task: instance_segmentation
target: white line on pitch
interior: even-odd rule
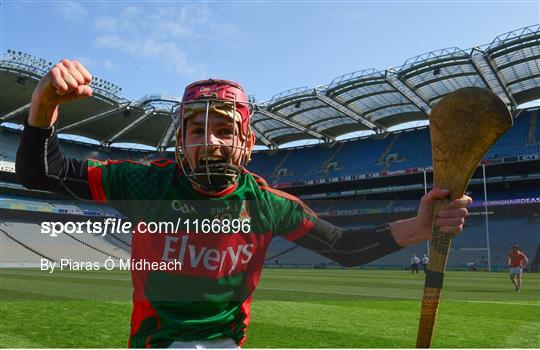
[[[263,287],[259,287],[256,289],[282,291],[301,292],[319,294],[336,294],[341,295],[360,296],[378,298],[376,297],[384,298],[403,299],[416,300],[421,301],[421,298],[414,297],[396,296],[382,295],[378,295],[358,293],[352,293],[333,291],[321,291],[311,290],[295,289],[281,288]],[[474,301],[468,300],[448,299],[448,301],[459,302],[475,303],[498,304],[518,305],[525,306],[533,306],[540,307],[540,305],[534,304],[522,303],[510,302],[488,301]]]
[[[284,291],[299,292],[321,294],[328,294],[343,295],[356,296],[388,298],[397,299],[421,300],[421,298],[400,296],[380,295],[357,293],[352,293],[333,291],[319,291],[299,289],[276,288],[268,287],[259,287],[256,289],[269,290]],[[534,304],[511,302],[489,301],[476,301],[468,300],[448,299],[448,301],[463,302],[471,303],[494,304],[516,305],[527,306],[533,306],[540,307],[540,305]],[[131,281],[131,277],[127,279],[123,278],[110,278],[87,276],[73,275],[75,274],[65,275],[61,275],[55,274],[54,278],[75,278],[99,280]],[[38,274],[18,273],[15,275],[34,276],[39,276],[41,277],[50,276],[53,274],[44,274],[42,275]]]

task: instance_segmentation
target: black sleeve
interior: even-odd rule
[[[29,188],[49,191],[69,195],[79,199],[92,199],[88,182],[88,162],[69,158],[65,158],[61,152],[59,143],[54,126],[47,128],[39,128],[30,126],[26,124],[22,135],[21,142],[17,151],[16,164],[15,168],[17,177],[21,184]]]
[[[293,242],[324,256],[344,266],[350,267],[364,264],[377,259],[383,256],[403,248],[396,243],[387,225],[383,225],[375,228],[368,229],[360,228],[342,229],[327,222],[316,217],[313,228],[306,234]]]

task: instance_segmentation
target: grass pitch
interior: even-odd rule
[[[265,269],[255,297],[246,347],[348,347],[414,347],[419,317],[424,275],[414,275],[407,271],[353,270],[291,270]],[[38,270],[0,269],[0,347],[126,347],[129,330],[131,306],[131,286],[129,272],[121,271],[72,272],[60,271],[50,274]],[[524,289],[519,293],[515,292],[506,273],[462,272],[447,272],[433,347],[477,348],[494,347],[540,348],[540,274],[524,274]]]

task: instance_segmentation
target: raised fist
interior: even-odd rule
[[[88,97],[92,95],[92,88],[88,85],[93,78],[82,64],[74,60],[63,59],[58,63],[41,79],[33,93],[32,102],[51,106],[55,106],[64,103]]]
[[[52,68],[39,82],[33,93],[28,123],[33,126],[42,127],[48,127],[55,123],[58,116],[58,106],[61,104],[85,98],[92,95],[92,88],[88,85],[92,79],[92,77],[83,65],[77,61],[73,60],[63,59]]]

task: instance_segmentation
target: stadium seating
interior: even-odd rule
[[[56,237],[41,233],[40,226],[36,223],[8,220],[0,231],[0,246],[2,251],[0,263],[37,264],[42,257],[58,261],[63,258],[76,260],[103,261],[109,256],[116,260],[129,258],[131,236],[127,234],[109,233],[103,237],[86,233],[60,234]],[[492,270],[506,269],[507,255],[510,247],[515,244],[519,244],[522,250],[533,260],[540,243],[540,221],[532,221],[525,216],[513,219],[490,218],[489,226],[491,261]],[[487,264],[486,237],[486,228],[482,216],[470,217],[463,232],[453,240],[452,249],[449,256],[448,267],[466,269],[471,262],[477,269],[485,269]],[[266,264],[270,266],[293,267],[326,267],[338,265],[330,260],[284,239],[276,236],[272,241],[266,255]],[[364,267],[407,268],[413,253],[420,257],[426,253],[426,244],[422,243],[401,250],[365,265]]]
[[[538,115],[536,115],[536,120],[534,124],[535,124],[534,142],[539,143],[540,143],[540,120],[538,120]]]
[[[540,223],[528,224],[527,218],[523,217],[518,219],[491,219],[489,224],[490,232],[490,242],[491,264],[493,270],[505,269],[507,265],[507,255],[511,246],[517,243],[532,260],[540,243]],[[466,227],[462,233],[453,240],[452,249],[449,255],[448,268],[468,269],[471,263],[478,269],[487,269],[487,246],[486,229],[482,217],[478,217],[472,220],[473,224]],[[294,244],[279,238],[270,247],[266,256],[267,264],[274,265],[276,258],[279,266],[302,266],[311,267],[324,265],[328,266],[337,265],[328,259],[301,247],[294,248]],[[421,258],[427,251],[427,243],[421,243],[388,255],[365,265],[366,267],[408,268],[411,258],[414,254]]]
[[[281,162],[288,153],[288,151],[278,151],[275,153],[265,153],[267,152],[256,153],[257,161],[253,161],[250,163],[249,168],[252,172],[259,175],[263,175],[267,178],[274,174],[275,169]],[[255,156],[255,154],[252,155]]]
[[[368,137],[336,144],[331,147],[320,145],[293,149],[254,153],[249,169],[266,178],[271,183],[290,183],[325,178],[347,176],[428,166],[432,163],[428,128],[423,127],[389,134],[382,138]],[[16,223],[12,221],[10,226],[0,233],[0,242],[9,252],[8,256],[3,254],[0,263],[33,261],[42,254],[53,259],[66,256],[65,252],[70,251],[71,257],[101,260],[109,256],[124,257],[129,255],[131,235],[109,234],[105,238],[88,235],[57,237],[54,241],[40,234],[38,224],[28,222]],[[489,222],[492,266],[504,267],[509,247],[513,244],[520,244],[525,252],[534,255],[539,244],[540,223],[524,217],[512,218],[492,217]],[[487,155],[485,159],[540,154],[540,123],[535,111],[522,113],[515,119],[513,128],[498,141]],[[454,240],[448,266],[465,269],[470,262],[482,268],[485,264],[486,231],[483,216],[469,219],[464,233]],[[277,237],[272,242],[266,255],[267,263],[273,264],[277,258],[279,265],[311,266],[335,265],[325,258]],[[128,159],[145,163],[164,155],[153,152],[129,151],[122,149],[102,149],[95,146],[61,141],[61,147],[66,156],[81,159],[91,158],[100,160],[115,159]],[[96,212],[103,216],[119,216],[118,212],[109,206],[72,200],[54,201],[30,197],[0,195],[0,204],[19,204],[69,212]],[[345,201],[333,201],[314,205],[315,211],[325,213],[352,210],[383,208],[389,211],[405,204],[401,202]],[[422,257],[426,248],[425,243],[399,251],[367,265],[373,267],[385,266],[402,267],[408,266],[412,254]],[[18,133],[0,129],[0,162],[14,163],[20,137]],[[539,197],[540,189],[512,189],[511,194],[504,192],[489,192],[488,200]],[[473,193],[474,198],[483,198],[483,193]],[[173,159],[173,154],[168,152],[167,157]],[[330,163],[333,167],[325,168]]]
[[[431,148],[428,128],[424,127],[417,129],[404,131],[391,134],[383,139],[364,138],[340,143],[329,149],[322,146],[314,146],[296,149],[288,154],[286,150],[278,152],[279,156],[270,156],[265,152],[258,152],[254,154],[250,168],[264,177],[268,178],[270,183],[288,183],[316,179],[366,174],[385,170],[390,171],[431,166]],[[502,137],[487,154],[485,158],[490,159],[517,156],[540,154],[540,123],[530,121],[535,118],[534,112],[523,112],[515,119],[513,128]],[[535,137],[532,143],[527,141],[530,127],[536,128]],[[276,166],[287,170],[286,176],[275,177]],[[330,162],[335,163],[335,167],[329,171],[322,171],[323,167]]]
[[[431,150],[428,127],[392,133],[381,139],[375,139],[370,137],[338,143],[331,147],[319,145],[287,150],[253,152],[252,161],[248,167],[251,171],[264,177],[271,183],[288,183],[327,178],[366,174],[383,171],[390,171],[429,166],[431,165]],[[486,155],[486,159],[540,154],[540,125],[534,112],[522,112],[515,120],[513,128],[503,136]],[[154,159],[165,157],[174,159],[173,153],[161,154],[154,152],[117,149],[99,149],[95,146],[61,141],[61,147],[66,156],[81,159],[126,159],[146,163]],[[0,133],[0,160],[14,162],[20,135],[3,129]],[[529,133],[534,136],[531,141]],[[329,164],[333,165],[326,169]]]
[[[345,142],[332,161],[337,163],[336,169],[331,172],[327,177],[355,175],[360,174],[365,174],[373,171],[377,171],[381,169],[376,164],[382,154],[391,142],[392,135],[380,140],[367,139],[356,141]]]
[[[40,210],[32,207],[36,207],[53,212],[71,212],[83,212],[87,214],[89,212],[101,214],[98,216],[111,216],[118,217],[122,215],[115,209],[107,205],[98,204],[88,201],[62,200],[46,200],[37,198],[21,196],[9,195],[0,194],[0,203],[6,204],[1,207],[8,208],[15,206],[25,206],[27,210]],[[57,211],[52,209],[61,209]]]
[[[330,148],[322,146],[313,146],[300,149],[290,150],[285,154],[269,178],[274,182],[281,183],[287,183],[301,181],[306,181],[315,178],[325,177],[323,168],[334,152],[336,148]],[[287,170],[285,175],[276,174],[280,169]]]
[[[397,159],[394,161],[388,160],[386,170],[393,170],[429,166],[431,163],[431,147],[429,130],[426,128],[415,131],[403,132],[397,135],[397,141],[389,151],[389,155],[397,155]]]
[[[33,252],[15,240],[9,237],[4,231],[0,229],[0,254],[1,258],[0,262],[0,266],[5,265],[14,264],[15,266],[25,264],[34,264],[38,263],[42,257],[34,252]]]
[[[0,160],[14,162],[16,158],[16,154],[18,146],[20,140],[17,134],[12,132],[6,131],[0,129]]]
[[[130,249],[113,238],[109,237],[94,236],[88,233],[74,233],[72,234],[62,233],[55,237],[51,237],[49,234],[41,233],[41,227],[37,223],[10,221],[5,222],[0,233],[1,244],[6,243],[7,255],[2,254],[2,259],[0,263],[29,263],[38,264],[41,258],[46,258],[50,260],[59,261],[62,259],[69,259],[76,261],[104,262],[109,257],[116,261],[120,258],[125,259],[129,259]]]
[[[514,119],[514,124],[511,130],[502,136],[489,151],[485,158],[488,159],[504,157],[536,154],[540,153],[540,144],[537,143],[529,144],[527,142],[529,126],[531,116],[527,113],[522,113],[518,118]]]

